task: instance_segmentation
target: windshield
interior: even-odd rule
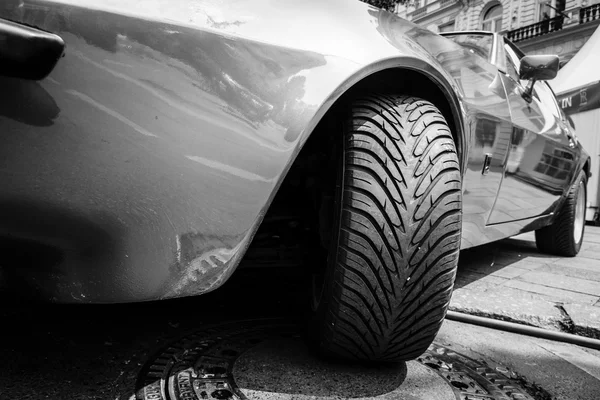
[[[452,40],[474,54],[478,55],[487,61],[491,60],[493,41],[493,34],[477,33],[462,33],[458,32],[456,33],[444,34],[443,36]]]

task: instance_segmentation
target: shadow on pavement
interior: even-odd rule
[[[59,305],[38,303],[4,297],[2,315],[3,326],[0,343],[0,358],[7,361],[0,368],[0,398],[31,399],[84,399],[133,400],[138,376],[143,366],[158,350],[174,340],[215,323],[270,318],[283,318],[289,321],[300,321],[303,315],[304,286],[300,275],[292,270],[270,269],[261,270],[239,270],[229,282],[217,291],[198,297],[134,304],[100,305]],[[243,361],[238,365],[240,385],[249,390],[297,395],[343,397],[370,397],[393,391],[403,383],[407,372],[406,363],[389,366],[363,366],[321,360],[308,350],[303,340],[299,338],[294,341],[268,343],[250,362],[253,366]]]
[[[263,343],[242,356],[236,363],[233,373],[238,386],[247,392],[283,394],[295,397],[299,395],[306,396],[345,398],[366,398],[378,396],[392,392],[402,385],[407,375],[407,367],[406,363],[365,367],[364,365],[345,362],[334,362],[317,358],[300,339],[282,339]]]
[[[134,304],[98,305],[61,305],[37,303],[12,297],[2,297],[0,345],[0,359],[7,360],[0,367],[0,398],[29,399],[129,399],[134,392],[136,375],[150,355],[169,341],[187,332],[201,328],[207,324],[232,320],[274,317],[301,318],[303,293],[298,277],[288,271],[271,270],[265,271],[240,271],[221,289],[203,296],[172,300]]]
[[[455,290],[475,283],[484,278],[489,277],[485,285],[492,286],[503,283],[503,281],[517,277],[519,273],[526,273],[531,269],[544,263],[556,260],[556,256],[546,255],[538,251],[534,241],[510,238],[504,240],[461,251],[455,284]]]

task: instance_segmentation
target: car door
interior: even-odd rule
[[[491,232],[485,228],[496,200],[497,193],[502,181],[512,132],[512,123],[502,79],[502,75],[495,64],[497,57],[498,37],[492,33],[476,32],[457,32],[443,35],[462,47],[466,51],[462,52],[455,47],[448,46],[445,52],[437,54],[437,58],[453,77],[463,93],[463,103],[470,133],[468,140],[468,155],[467,166],[463,178],[463,234],[461,247],[466,248],[481,244],[503,236],[502,232]],[[430,44],[427,49],[433,49]]]
[[[520,60],[524,55],[509,42],[505,41],[504,45],[507,73],[503,78],[510,108],[512,124],[512,132],[505,174],[492,212],[487,224],[494,224],[530,218],[550,213],[555,202],[559,199],[565,188],[571,180],[575,161],[575,151],[572,140],[567,135],[568,131],[561,117],[561,113],[553,92],[546,82],[537,82],[534,87],[532,98],[529,103],[522,95],[528,82],[519,80]]]

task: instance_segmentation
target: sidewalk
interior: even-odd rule
[[[557,331],[567,332],[600,339],[600,227],[586,225],[584,243],[578,256],[574,258],[565,258],[545,255],[537,251],[533,232],[495,243],[466,250],[461,252],[454,294],[450,306],[451,310],[535,326]]]

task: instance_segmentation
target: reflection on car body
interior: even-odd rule
[[[305,268],[311,275],[312,314],[318,345],[350,351],[355,358],[396,360],[410,358],[431,341],[447,307],[460,247],[468,248],[530,230],[538,230],[541,250],[549,251],[548,234],[584,195],[589,161],[545,81],[554,73],[555,57],[527,58],[503,36],[488,32],[456,32],[440,36],[384,11],[347,0],[262,2],[255,0],[226,2],[157,0],[142,7],[134,0],[91,0],[83,4],[65,0],[5,0],[0,8],[0,26],[12,35],[35,34],[65,45],[64,54],[46,78],[34,81],[23,74],[44,51],[32,51],[21,58],[7,50],[23,67],[0,79],[1,185],[1,235],[8,240],[52,249],[53,258],[33,257],[25,269],[17,262],[6,267],[15,287],[28,288],[42,299],[59,302],[120,302],[143,301],[202,294],[220,287],[240,265],[287,265]],[[576,232],[565,232],[567,247],[557,249],[568,255],[576,254],[582,241]],[[337,297],[334,288],[345,288],[355,303]],[[342,326],[358,331],[327,333]],[[353,324],[343,321],[356,313]],[[332,314],[338,323],[325,323]],[[542,79],[521,81],[526,75]]]

